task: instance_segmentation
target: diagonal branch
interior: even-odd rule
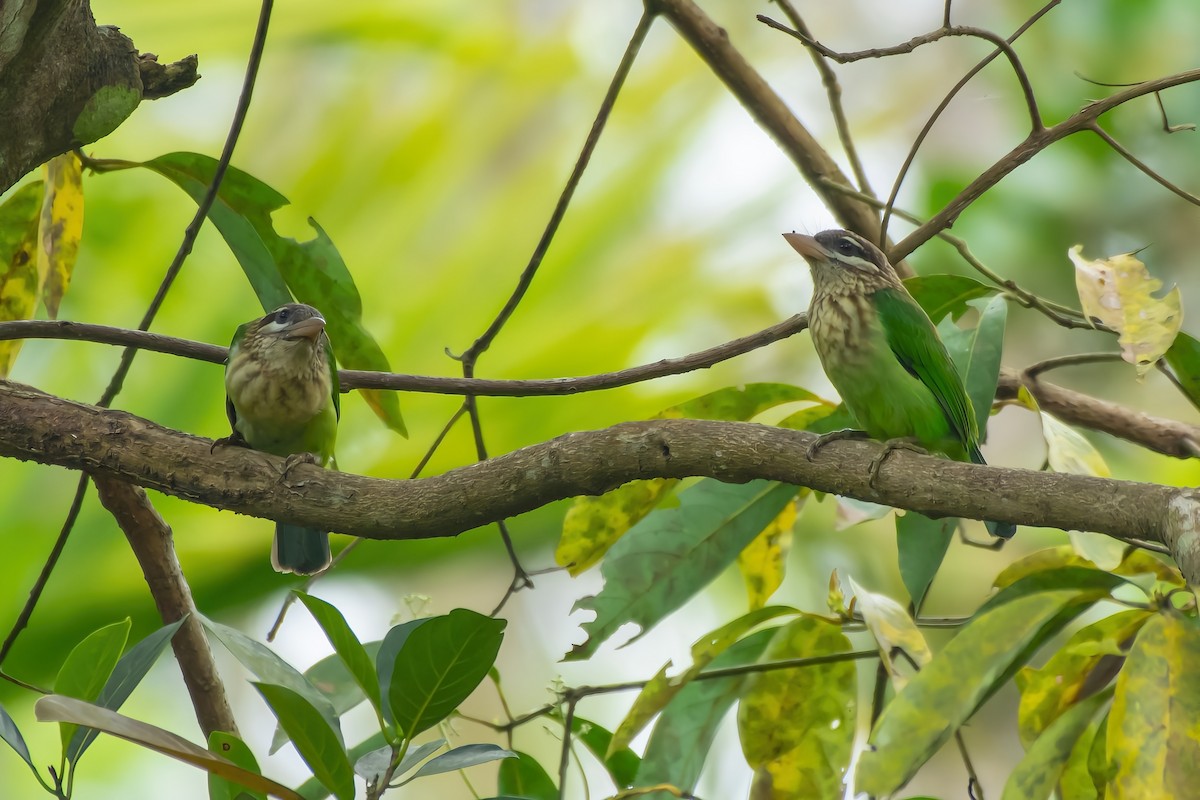
[[[70,402],[15,383],[0,382],[0,455],[88,471],[222,509],[377,539],[396,540],[451,536],[570,497],[603,493],[631,480],[704,476],[735,483],[764,478],[916,511],[927,515],[984,518],[1036,526],[1095,531],[1125,539],[1162,542],[1172,549],[1189,579],[1200,579],[1200,550],[1182,553],[1174,548],[1200,538],[1200,490],[1073,475],[986,467],[899,451],[885,462],[873,487],[867,469],[881,446],[867,442],[832,442],[814,462],[804,456],[813,434],[753,424],[678,419],[623,423],[604,430],[574,433],[433,477],[414,480],[383,480],[300,465],[281,478],[283,461],[255,451],[224,447],[210,454],[211,441],[167,429],[131,414]]]

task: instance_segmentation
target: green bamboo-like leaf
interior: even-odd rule
[[[577,714],[572,717],[572,735],[584,743],[585,747],[604,765],[615,785],[623,789],[633,785],[642,759],[628,747],[612,748],[613,734],[603,727],[588,719]],[[556,719],[561,722],[561,716],[555,715]]]
[[[1200,410],[1200,342],[1186,333],[1180,332],[1166,353],[1164,357],[1174,373],[1187,397],[1198,410]]]
[[[35,182],[20,187],[0,205],[0,321],[32,319],[42,290],[42,281],[38,273],[37,258],[39,214],[43,195],[43,183]],[[0,342],[0,379],[8,376],[23,341],[19,339]]]
[[[998,380],[1007,314],[1007,302],[1001,295],[985,300],[975,300],[968,303],[981,311],[978,323],[973,329],[964,330],[949,320],[945,320],[938,326],[938,330],[962,378],[974,411],[981,435],[984,439]]]
[[[248,772],[261,775],[261,770],[250,748],[240,738],[225,732],[215,731],[209,734],[208,744],[209,750],[222,756]],[[260,791],[252,791],[234,782],[213,773],[208,774],[209,800],[266,800],[266,794]]]
[[[97,705],[113,710],[118,710],[168,646],[177,630],[185,622],[181,619],[155,631],[136,644],[120,658],[96,700]],[[75,764],[98,734],[94,729],[80,729],[75,732],[67,750],[67,758]]]
[[[1195,620],[1168,608],[1148,622],[1139,632],[1118,679],[1107,731],[1107,757],[1115,772],[1109,783],[1107,797],[1113,800],[1130,800],[1134,798],[1179,799],[1195,797],[1200,781],[1200,631]]]
[[[1040,668],[1023,668],[1017,675],[1017,683],[1021,696],[1018,712],[1018,729],[1022,743],[1028,748],[1051,722],[1074,705],[1085,691],[1096,692],[1108,683],[1124,662],[1124,648],[1141,627],[1153,616],[1153,612],[1142,610],[1128,610],[1101,619],[1074,632],[1066,643]]]
[[[460,746],[429,760],[409,778],[401,782],[402,785],[422,777],[465,769],[472,766],[504,759],[517,758],[517,753],[487,742]]]
[[[382,714],[382,700],[379,679],[370,655],[350,628],[341,612],[330,604],[320,599],[301,592],[295,592],[297,596],[321,626],[339,658],[343,661],[350,674],[372,704],[378,714]]]
[[[626,748],[644,727],[685,687],[717,657],[753,629],[763,623],[782,615],[798,613],[794,608],[775,606],[752,611],[703,636],[694,643],[691,649],[692,664],[678,676],[668,677],[667,672],[672,665],[669,661],[643,688],[615,732],[606,755]]]
[[[577,497],[564,518],[563,529],[555,554],[556,562],[577,575],[599,562],[608,549],[657,505],[679,482],[675,479],[655,479],[632,482],[599,497]],[[736,421],[746,421],[769,409],[788,403],[811,402],[829,404],[806,389],[778,383],[754,383],[739,387],[727,387],[668,408],[654,415],[653,419],[674,419],[679,418]]]
[[[251,789],[285,800],[305,800],[300,795],[286,787],[241,767],[224,757],[192,743],[171,732],[81,700],[54,694],[39,698],[34,708],[37,719],[46,722],[65,722],[97,729],[231,780]]]
[[[1097,569],[1081,559],[1086,566],[1067,566],[1031,572],[1004,586],[981,606],[977,615],[1017,599],[1046,592],[1066,590],[1084,591],[1099,596],[1110,593],[1119,587],[1129,584],[1120,576]]]
[[[35,769],[26,743],[15,722],[5,709],[0,704],[0,739],[9,745],[25,762],[31,769]]]
[[[1108,780],[1098,780],[1092,773],[1089,762],[1098,737],[1102,738],[1103,732],[1107,725],[1108,711],[1103,711],[1092,719],[1073,747],[1058,783],[1060,800],[1103,800],[1102,790]],[[1102,745],[1100,750],[1101,756],[1104,749]]]
[[[764,672],[751,675],[739,707],[738,724],[743,752],[755,773],[752,797],[788,797],[839,800],[845,795],[844,777],[851,757],[855,732],[856,666],[848,661],[794,670]],[[771,661],[850,652],[851,646],[839,623],[806,614],[778,629],[760,660]]]
[[[1059,781],[1075,746],[1097,714],[1112,696],[1112,690],[1105,690],[1073,706],[1050,724],[1032,744],[1025,756],[1010,775],[1001,800],[1043,800],[1051,795]]]
[[[688,792],[695,789],[718,727],[732,705],[741,695],[746,685],[746,675],[691,682],[673,699],[656,721],[637,774],[636,786],[672,785]],[[732,646],[711,663],[710,670],[737,667],[757,662],[778,629],[768,629],[753,633]],[[659,790],[647,796],[647,800],[667,800],[669,794]]]
[[[284,686],[257,682],[253,684],[271,708],[301,757],[313,772],[314,776],[340,800],[353,800],[355,792],[353,771],[341,740],[340,733],[328,724],[321,713],[302,695]]]
[[[504,620],[490,618],[466,609],[455,609],[446,615],[432,618],[411,630],[395,658],[387,695],[397,728],[405,738],[410,739],[444,719],[475,690],[493,665],[503,639]]]
[[[243,171],[230,167],[222,182],[216,202],[208,215],[238,260],[265,310],[269,311],[295,298],[320,309],[327,321],[328,331],[338,361],[344,368],[389,371],[388,359],[361,322],[362,302],[354,281],[332,241],[312,218],[308,220],[317,235],[304,243],[276,234],[270,215],[289,204],[283,195]],[[217,161],[206,155],[177,151],[140,164],[173,181],[199,203],[213,177]],[[364,398],[386,425],[406,436],[395,391],[361,390]]]
[[[641,627],[636,640],[715,578],[736,559],[739,553],[796,497],[796,487],[760,479],[743,485],[724,484],[713,480],[705,480],[679,494],[679,507],[654,511],[634,527],[611,549],[601,569],[606,583],[599,596],[582,598],[574,608],[596,611],[595,619],[582,625],[589,635],[585,642],[574,647],[565,658],[572,661],[587,658],[624,623],[635,622]]]
[[[503,761],[498,770],[497,791],[505,797],[524,798],[531,800],[558,800],[559,794],[558,789],[553,780],[536,759],[520,751],[516,751],[516,758]]]
[[[127,618],[122,621],[105,626],[93,632],[72,649],[61,668],[55,681],[54,690],[56,694],[92,702],[98,697],[112,674],[127,640],[132,621]],[[64,723],[59,726],[64,755],[68,752],[77,727],[70,723]]]
[[[341,734],[338,716],[330,700],[310,684],[303,675],[264,645],[234,629],[200,616],[201,622],[239,662],[263,682],[284,687],[305,698],[310,706],[316,708],[341,742]]]
[[[904,282],[905,286],[935,324],[948,315],[953,319],[957,319],[967,311],[969,301],[994,295],[998,290],[969,277],[947,274],[908,277]]]
[[[900,789],[1003,681],[1005,676],[1031,655],[1029,645],[1043,635],[1045,629],[1062,625],[1066,611],[1078,613],[1096,597],[1091,593],[1073,590],[1045,592],[1018,597],[979,613],[922,671],[915,675],[884,709],[869,740],[872,747],[862,753],[856,773],[856,789],[870,794],[886,795]]]
[[[935,577],[957,529],[958,520],[954,518],[932,519],[912,511],[896,516],[896,533],[899,568],[902,580],[915,607],[920,609],[928,589]]]

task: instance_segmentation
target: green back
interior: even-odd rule
[[[961,377],[930,319],[912,297],[902,290],[888,288],[876,291],[873,297],[890,349],[905,370],[928,388],[935,398],[952,429],[968,453],[977,452],[979,435],[976,420]]]

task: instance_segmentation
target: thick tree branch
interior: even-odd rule
[[[214,507],[377,539],[411,539],[450,536],[566,498],[603,493],[631,480],[665,477],[707,476],[735,484],[762,477],[938,516],[985,518],[1028,525],[1097,531],[1123,538],[1167,543],[1200,537],[1200,490],[1072,475],[975,466],[899,451],[885,462],[875,488],[868,481],[868,466],[880,446],[870,442],[841,442],[828,445],[814,462],[804,458],[812,434],[752,424],[688,420],[665,420],[623,423],[604,430],[574,433],[429,478],[406,481],[383,480],[299,465],[283,476],[281,459],[229,446],[210,454],[211,441],[173,431],[132,415],[63,400],[17,384],[0,382],[0,455],[67,467],[123,480]],[[1200,563],[1180,563],[1189,579],[1200,578]]]
[[[175,553],[171,529],[153,507],[144,490],[139,487],[115,478],[97,474],[93,476],[102,505],[112,513],[125,534],[138,561],[164,623],[170,623],[188,617],[172,639],[172,646],[201,728],[206,738],[212,732],[221,731],[238,734],[237,726],[206,636],[198,617],[191,593]]]
[[[0,128],[0,193],[6,190],[29,171],[54,156],[107,135],[131,113],[141,100],[161,97],[191,85],[197,80],[195,55],[171,65],[161,65],[152,54],[139,55],[131,40],[113,26],[97,26],[87,0],[6,0],[3,35],[0,39],[0,108],[4,109],[4,121]]]

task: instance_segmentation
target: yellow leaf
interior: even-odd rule
[[[762,608],[781,584],[784,576],[786,559],[792,543],[793,528],[798,514],[799,500],[788,504],[784,509],[740,554],[737,563],[747,588],[750,610]]]
[[[1118,332],[1123,358],[1136,367],[1140,379],[1170,347],[1179,331],[1182,320],[1181,295],[1177,286],[1160,299],[1153,295],[1162,288],[1162,282],[1150,276],[1143,263],[1132,254],[1120,254],[1107,259],[1091,260],[1082,257],[1082,245],[1076,245],[1067,253],[1075,266],[1077,289],[1083,310],[1089,319],[1100,322]]]
[[[42,183],[29,183],[17,190],[0,207],[0,321],[29,319],[33,316],[41,289],[38,272],[36,251],[39,211],[43,190]],[[0,378],[7,377],[21,346],[21,340],[0,341]]]
[[[37,266],[45,307],[50,318],[56,318],[60,302],[69,285],[83,229],[83,202],[81,162],[73,152],[52,158],[45,166],[44,191],[40,214]]]
[[[1111,477],[1111,472],[1103,458],[1083,435],[1058,420],[1046,412],[1041,412],[1042,429],[1047,448],[1047,459],[1051,469],[1058,472],[1106,477]]]
[[[868,629],[876,640],[882,661],[898,692],[907,682],[908,676],[899,670],[893,658],[897,651],[901,651],[920,669],[932,660],[932,653],[923,635],[905,608],[891,598],[881,594],[866,591],[848,576],[849,584],[855,596],[856,606],[861,612]]]
[[[578,497],[565,515],[562,534],[555,551],[555,560],[561,566],[567,567],[572,576],[578,575],[598,562],[612,545],[634,525],[653,509],[658,503],[679,481],[673,479],[657,479],[630,483],[599,497]]]

